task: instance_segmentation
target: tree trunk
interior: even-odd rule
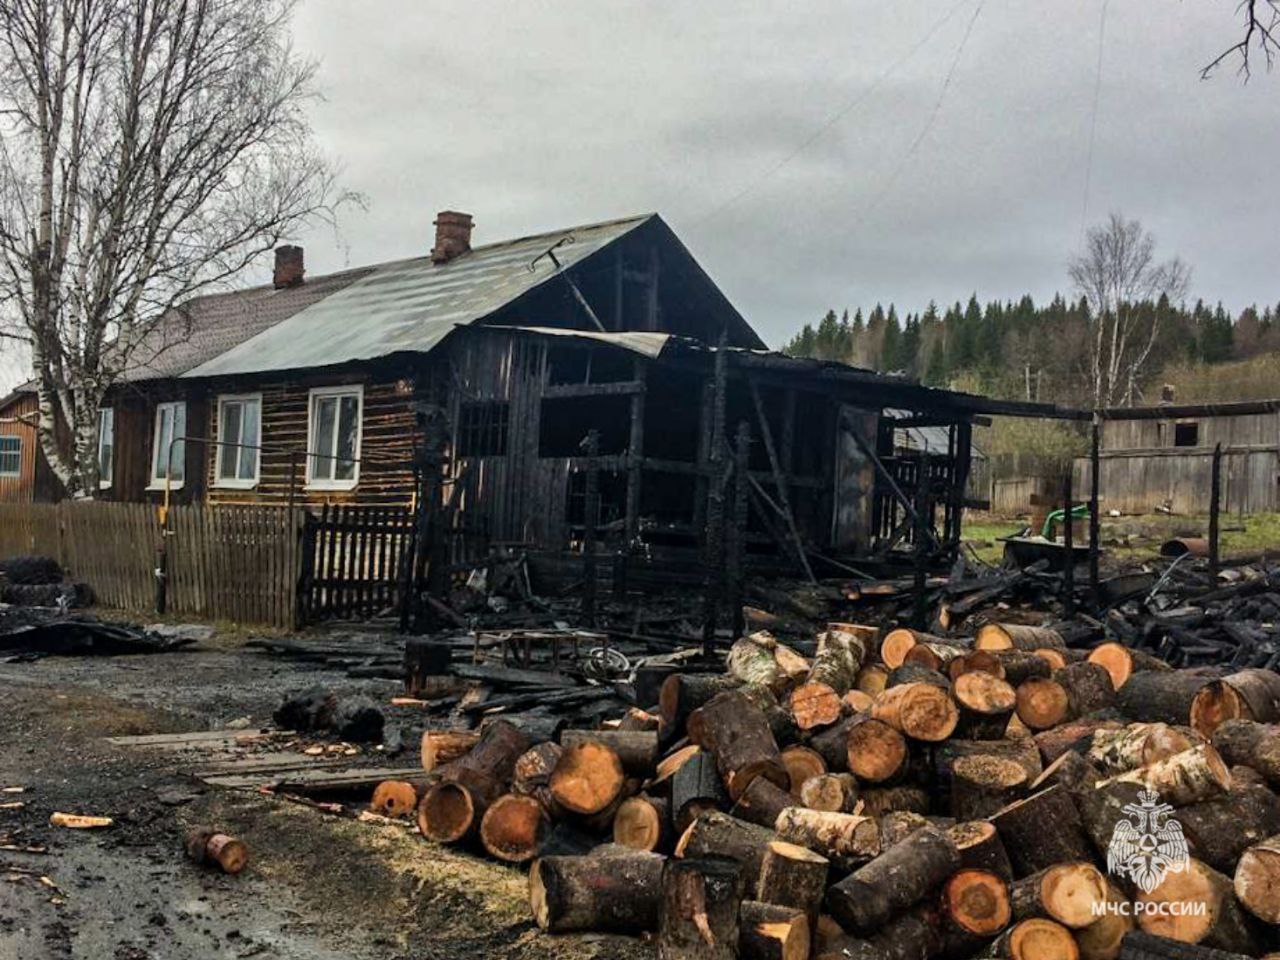
[[[775,825],[777,835],[782,840],[808,848],[848,870],[880,853],[880,836],[878,824],[872,817],[812,810],[801,807],[789,807],[782,811]]]
[[[1117,693],[1117,707],[1123,715],[1131,721],[1150,722],[1164,722],[1171,725],[1187,725],[1189,721],[1192,703],[1199,691],[1221,674],[1221,670],[1206,670],[1148,671],[1134,674]]]
[[[967,934],[984,938],[996,936],[1008,925],[1012,914],[1009,889],[1004,879],[995,873],[976,869],[961,869],[951,875],[944,885],[942,897],[943,909],[949,922]]]
[[[676,857],[728,857],[741,865],[743,877],[748,889],[755,889],[768,844],[777,838],[773,830],[718,812],[709,812],[696,819],[678,840],[675,850]]]
[[[976,755],[957,759],[952,769],[951,800],[952,815],[959,821],[981,820],[987,818],[1012,802],[1025,791],[1028,781],[1026,770],[1013,760],[989,756]]]
[[[523,863],[537,856],[550,825],[547,813],[534,797],[517,794],[506,794],[489,806],[480,823],[480,838],[485,850],[497,859],[512,863]]]
[[[712,753],[732,799],[736,801],[756,776],[764,776],[783,788],[788,787],[788,777],[772,733],[762,712],[751,704],[741,692],[731,691],[719,695],[689,716],[688,731],[691,740]]]
[[[556,802],[565,810],[584,815],[596,814],[609,807],[622,792],[625,777],[621,762],[614,750],[598,740],[584,740],[575,745],[564,748],[549,781],[549,788]]]
[[[546,856],[534,862],[529,879],[530,901],[534,919],[542,930],[552,933],[580,931],[630,933],[657,930],[665,857],[633,851],[630,855]]]
[[[740,907],[738,955],[746,960],[809,960],[811,922],[803,912],[791,907],[753,900],[744,900]]]
[[[989,818],[997,830],[1013,865],[1016,877],[1024,877],[1058,863],[1073,861],[1090,861],[1093,857],[1091,845],[1081,823],[1080,815],[1070,796],[1062,787],[1054,786],[1011,804]]]
[[[1143,785],[1159,794],[1162,800],[1175,806],[1182,806],[1212,799],[1227,792],[1232,785],[1229,770],[1212,746],[1202,745],[1149,765],[1119,775],[1108,782],[1129,782]]]
[[[738,865],[718,857],[672,859],[667,862],[661,878],[661,905],[657,943],[659,960],[736,960],[740,935],[739,914],[743,896],[744,884]]]
[[[877,699],[872,709],[872,717],[885,723],[912,739],[933,742],[945,741],[954,731],[959,718],[958,709],[948,693],[930,684],[917,682],[889,688]]]
[[[1059,863],[1018,880],[1010,889],[1014,919],[1021,920],[1037,917],[1046,917],[1073,929],[1083,929],[1095,922],[1109,898],[1110,893],[1106,879],[1091,862],[1080,861]]]
[[[874,932],[928,894],[959,867],[959,854],[954,845],[945,835],[930,827],[918,831],[857,870],[828,890],[826,900],[828,909],[842,926],[856,935],[866,935]]]
[[[754,889],[756,899],[801,910],[808,919],[811,927],[815,929],[826,889],[830,864],[826,858],[800,845],[778,840],[767,844],[758,881]]]

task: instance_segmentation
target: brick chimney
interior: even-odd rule
[[[275,248],[275,262],[273,276],[273,284],[275,288],[279,289],[301,285],[304,280],[304,250],[301,246],[283,245]]]
[[[1172,404],[1175,399],[1175,389],[1174,385],[1169,384],[1165,384],[1161,387],[1160,396],[1160,404]]]
[[[440,211],[434,223],[436,230],[435,245],[432,249],[430,255],[433,262],[439,264],[444,263],[470,250],[470,243],[473,224],[471,214],[452,211]]]

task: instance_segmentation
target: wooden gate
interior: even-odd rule
[[[311,623],[329,619],[367,619],[398,610],[407,564],[411,563],[415,538],[414,513],[403,508],[341,505],[326,505],[319,514],[308,514],[303,533],[303,573],[300,594],[300,615],[303,622]]]

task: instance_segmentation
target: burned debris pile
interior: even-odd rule
[[[661,958],[854,958],[876,960],[989,956],[1020,960],[1257,957],[1280,946],[1280,732],[1280,676],[1268,669],[1274,641],[1272,569],[1259,563],[1214,577],[1188,561],[1106,583],[1115,595],[1097,616],[1075,613],[1089,600],[1080,590],[1064,602],[1062,577],[1042,567],[928,579],[923,600],[909,578],[813,588],[799,599],[754,594],[783,613],[744,609],[748,633],[719,658],[689,647],[616,660],[601,654],[610,631],[492,630],[409,641],[406,662],[410,700],[426,712],[420,755],[426,776],[379,784],[371,808],[382,816],[411,818],[427,840],[466,847],[528,869],[531,915],[547,932],[598,931],[654,937]],[[812,631],[812,618],[837,608],[884,627],[836,621]],[[930,629],[902,627],[924,606]]]

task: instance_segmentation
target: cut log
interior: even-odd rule
[[[995,651],[989,651],[969,650],[951,661],[947,666],[946,672],[952,682],[965,673],[979,671],[989,673],[999,678],[1008,680],[1002,662],[1001,652]],[[1016,687],[1016,683],[1010,684]],[[1047,674],[1047,665],[1045,669]]]
[[[1201,745],[1149,765],[1119,775],[1108,781],[1136,783],[1155,791],[1165,803],[1180,806],[1197,803],[1225,794],[1231,787],[1230,771],[1212,746]]]
[[[932,792],[938,799],[941,808],[946,809],[950,802],[954,764],[962,757],[981,756],[1002,758],[1017,762],[1026,772],[1029,783],[1041,774],[1043,768],[1034,742],[1030,739],[1012,740],[980,740],[976,741],[953,739],[935,746],[932,751]]]
[[[1143,651],[1132,649],[1119,643],[1108,642],[1100,645],[1090,652],[1088,660],[1101,666],[1108,671],[1114,690],[1119,691],[1134,673],[1145,670],[1169,671],[1169,665],[1150,654]]]
[[[595,741],[605,744],[617,755],[623,770],[629,776],[647,778],[653,775],[657,763],[659,746],[658,733],[651,731],[632,731],[610,730],[589,731],[583,730],[564,730],[560,737],[561,746],[567,749],[587,741]]]
[[[1068,719],[1078,719],[1087,715],[1113,708],[1116,702],[1116,691],[1105,668],[1098,664],[1084,660],[1070,664],[1054,672],[1052,678],[1066,691],[1068,699]]]
[[[1119,731],[1124,729],[1124,724],[1115,720],[1096,717],[1069,722],[1040,732],[1035,735],[1035,742],[1045,763],[1051,763],[1063,754],[1070,751],[1086,753],[1093,744],[1093,738],[1100,730]]]
[[[920,644],[935,643],[946,645],[953,642],[946,639],[903,627],[887,631],[880,644],[880,659],[890,670],[895,669],[903,664],[911,650]],[[935,670],[938,667],[928,664]]]
[[[1073,929],[1083,929],[1089,926],[1104,912],[1110,893],[1106,879],[1092,863],[1082,861],[1059,863],[1016,881],[1011,890],[1013,916],[1019,920],[1035,917],[1046,917]]]
[[[860,714],[869,711],[875,700],[872,696],[860,690],[852,689],[844,694],[841,700],[842,711],[848,715]]]
[[[614,842],[637,850],[652,852],[666,849],[671,835],[671,825],[668,802],[662,798],[639,795],[627,798],[617,809],[612,824]]]
[[[1214,731],[1211,742],[1227,764],[1233,768],[1238,765],[1246,766],[1256,770],[1271,786],[1280,786],[1280,728],[1247,720],[1227,720]]]
[[[947,692],[929,683],[917,682],[889,688],[877,699],[872,709],[872,718],[880,720],[909,738],[929,742],[945,741],[954,731],[960,715],[955,703]]]
[[[873,955],[878,960],[917,960],[947,955],[952,952],[942,916],[933,903],[923,903],[897,916],[871,938],[871,944],[878,953]],[[957,952],[961,955],[972,952],[973,942],[966,942],[963,948]]]
[[[1107,902],[1102,914],[1086,927],[1074,932],[1081,960],[1117,960],[1127,935],[1137,927],[1127,896],[1112,883],[1108,882]]]
[[[1234,893],[1242,905],[1256,917],[1270,924],[1280,924],[1280,836],[1271,836],[1253,845],[1242,853],[1234,872]]]
[[[774,654],[776,640],[766,631],[759,631],[734,641],[726,656],[726,672],[742,683],[763,685],[772,687],[778,684],[782,675]]]
[[[542,930],[553,933],[580,931],[635,933],[657,930],[665,857],[636,851],[627,856],[545,856],[535,861],[530,871],[529,890],[533,917]]]
[[[890,670],[882,664],[866,664],[859,672],[855,682],[856,689],[860,690],[873,697],[879,696],[886,687]]]
[[[781,748],[799,741],[801,732],[789,710],[782,706],[777,696],[770,688],[759,685],[744,685],[738,689],[752,706],[763,714],[776,744]]]
[[[1068,693],[1057,680],[1033,678],[1025,681],[1016,688],[1016,711],[1019,718],[1028,728],[1034,731],[1044,730],[1060,725],[1069,715],[1070,703]]]
[[[696,819],[678,840],[675,850],[676,857],[728,857],[741,865],[743,877],[748,889],[754,889],[759,876],[764,856],[769,843],[777,839],[773,830],[718,812],[709,812]]]
[[[827,767],[822,755],[807,746],[793,745],[782,750],[780,756],[788,775],[789,791],[792,797],[799,801],[801,788],[806,781],[827,772]]]
[[[891,810],[876,815],[879,829],[881,851],[886,849],[905,839],[917,830],[929,826],[934,826],[940,829],[947,829],[955,824],[942,824],[942,818],[936,818],[936,823],[920,813],[904,810]]]
[[[903,685],[915,683],[924,683],[929,684],[945,692],[950,692],[951,681],[944,673],[913,663],[905,663],[890,672],[886,682],[886,690]]]
[[[507,794],[497,799],[485,812],[480,825],[480,839],[486,851],[497,859],[511,863],[524,863],[537,856],[550,825],[549,819],[541,804],[534,797],[518,794]]]
[[[912,664],[942,673],[954,680],[950,675],[950,666],[971,650],[968,644],[958,640],[931,640],[919,643],[906,654],[903,665]]]
[[[852,774],[839,773],[819,775],[806,780],[801,787],[800,802],[809,809],[832,812],[849,813],[853,811],[858,799],[858,787],[856,778]]]
[[[1117,707],[1128,720],[1144,722],[1164,722],[1171,725],[1188,725],[1193,701],[1201,689],[1213,681],[1221,671],[1176,670],[1167,672],[1149,671],[1134,674],[1117,693]]]
[[[1079,950],[1071,931],[1054,921],[1042,918],[1034,918],[1018,922],[1001,936],[992,947],[992,955],[1007,960],[1079,960]]]
[[[1017,700],[1015,690],[1004,681],[988,673],[979,671],[965,674],[955,681],[952,692],[959,709],[959,719],[954,733],[961,738],[973,740],[990,740],[1002,738],[1015,708]]]
[[[942,896],[943,910],[949,922],[968,934],[978,937],[993,937],[1002,931],[1010,921],[1012,913],[1008,886],[1003,878],[993,872],[977,869],[961,869],[951,875],[945,883]]]
[[[439,843],[456,843],[471,835],[478,826],[489,803],[495,799],[458,781],[440,781],[427,787],[417,807],[417,821],[420,833],[426,838]]]
[[[584,829],[599,836],[611,836],[616,815],[618,811],[626,801],[640,792],[642,781],[637,778],[624,778],[622,787],[615,798],[605,807],[596,813],[580,815],[577,820]]]
[[[990,819],[996,828],[1013,865],[1016,877],[1025,877],[1058,863],[1076,861],[1091,861],[1093,856],[1091,844],[1081,822],[1079,813],[1069,794],[1061,786],[1054,786],[1013,803],[994,814]]]
[[[959,854],[951,840],[944,834],[932,828],[923,828],[889,849],[829,889],[825,900],[827,908],[840,924],[855,935],[866,935],[876,931],[894,917],[919,901],[959,868]]]
[[[618,722],[617,730],[626,732],[649,731],[658,731],[660,724],[660,717],[655,713],[651,713],[636,707],[630,707]]]
[[[984,870],[996,874],[1009,883],[1013,878],[1013,870],[1007,853],[996,829],[988,820],[957,823],[946,831],[958,850],[962,868]]]
[[[1112,775],[1134,769],[1166,758],[1194,746],[1190,738],[1165,723],[1136,723],[1120,729],[1102,729],[1095,732],[1086,756],[1104,775]]]
[[[867,816],[878,817],[891,812],[910,812],[924,814],[929,812],[930,806],[929,794],[922,788],[909,785],[900,785],[888,787],[867,787],[860,790],[859,802],[862,808],[861,812]]]
[[[666,756],[658,762],[651,785],[661,784],[670,779],[688,760],[702,752],[701,748],[694,744],[685,744],[673,750]]]
[[[1215,799],[1182,807],[1175,813],[1193,857],[1228,875],[1232,872],[1246,849],[1280,833],[1280,799],[1266,787],[1233,782],[1230,792]]]
[[[561,812],[559,806],[550,789],[550,778],[563,752],[560,745],[551,741],[546,741],[530,748],[518,758],[513,768],[512,785],[513,792],[531,796],[538,800],[550,816],[555,816]]]
[[[685,728],[690,714],[720,693],[735,689],[740,684],[735,678],[722,674],[677,674],[670,675],[663,683],[659,696],[660,734],[664,740],[672,738]]]
[[[991,652],[983,651],[994,656],[1000,665],[1005,681],[1015,688],[1028,680],[1050,678],[1053,668],[1045,658],[1033,652],[1009,649]]]
[[[1118,956],[1118,960],[1247,960],[1241,954],[1214,949],[1206,946],[1189,944],[1166,938],[1151,935],[1136,929],[1126,936]],[[1270,953],[1263,956],[1262,960],[1280,960],[1280,954]]]
[[[1199,943],[1209,947],[1255,956],[1259,954],[1259,939],[1249,916],[1235,895],[1231,880],[1196,859],[1190,859],[1181,871],[1169,870],[1149,894],[1138,889],[1138,926],[1146,933],[1188,943]],[[1186,904],[1204,905],[1203,911],[1187,909]]]
[[[831,624],[821,636],[809,676],[791,694],[790,705],[798,727],[805,730],[834,723],[840,716],[840,698],[853,687],[867,654],[867,641],[864,636],[851,630],[840,629],[838,624]]]
[[[776,742],[764,715],[740,691],[721,693],[690,715],[688,729],[691,740],[712,753],[731,798],[736,801],[755,777],[764,776],[785,789],[790,780],[781,760]]]
[[[801,845],[779,840],[767,844],[755,892],[756,899],[801,910],[815,929],[826,889],[830,864],[826,858]]]
[[[472,800],[485,807],[503,793],[512,781],[515,763],[532,745],[529,735],[506,719],[498,719],[485,726],[476,744],[462,756],[440,769],[442,777],[465,785],[472,795]],[[482,811],[476,811],[477,820]]]
[[[809,849],[844,867],[848,868],[880,854],[880,840],[879,827],[873,817],[813,810],[801,807],[788,807],[780,813],[774,827],[780,839]]]
[[[804,912],[791,907],[760,901],[744,900],[740,906],[738,955],[746,960],[808,960],[810,952],[810,921]]]
[[[1206,685],[1197,692],[1190,707],[1189,722],[1203,737],[1210,737],[1220,724],[1228,720],[1242,719],[1268,723],[1280,720],[1280,675],[1266,669],[1245,669]]]
[[[951,800],[952,815],[961,821],[985,819],[1011,803],[1023,793],[1028,783],[1026,770],[1013,760],[990,756],[976,755],[957,759],[952,769]]]
[[[732,816],[771,829],[781,811],[795,804],[791,794],[764,777],[757,777],[748,787],[731,809]]]
[[[425,730],[421,736],[421,760],[423,769],[429,772],[464,755],[474,747],[480,738],[478,731]]]
[[[380,815],[395,818],[409,815],[416,809],[419,798],[418,787],[411,783],[397,780],[388,780],[379,784],[375,789],[369,805],[370,811]]]
[[[731,861],[717,857],[667,860],[661,879],[661,903],[657,943],[659,960],[733,960],[737,957],[740,935],[739,916],[744,886],[739,866]]]
[[[208,827],[196,827],[187,832],[184,845],[188,857],[194,862],[203,866],[217,866],[221,871],[230,875],[236,875],[243,871],[247,865],[249,857],[248,848],[243,842],[231,836]]]
[[[989,623],[982,626],[977,632],[974,645],[976,650],[995,650],[1014,649],[1026,651],[1034,651],[1040,648],[1063,650],[1067,647],[1059,633],[1051,628],[1012,624]]]
[[[622,792],[625,777],[621,762],[613,749],[598,740],[586,740],[564,748],[549,781],[550,791],[556,802],[566,810],[584,815],[596,814],[610,806]]]
[[[680,834],[702,813],[719,809],[727,805],[728,797],[717,769],[714,757],[707,753],[700,753],[691,757],[679,768],[671,779],[671,808],[675,830]]]
[[[906,769],[909,757],[908,746],[903,734],[888,723],[865,714],[852,718],[844,733],[844,763],[830,769],[847,769],[861,781],[872,783],[884,783],[894,780]],[[819,746],[815,737],[815,747]]]

